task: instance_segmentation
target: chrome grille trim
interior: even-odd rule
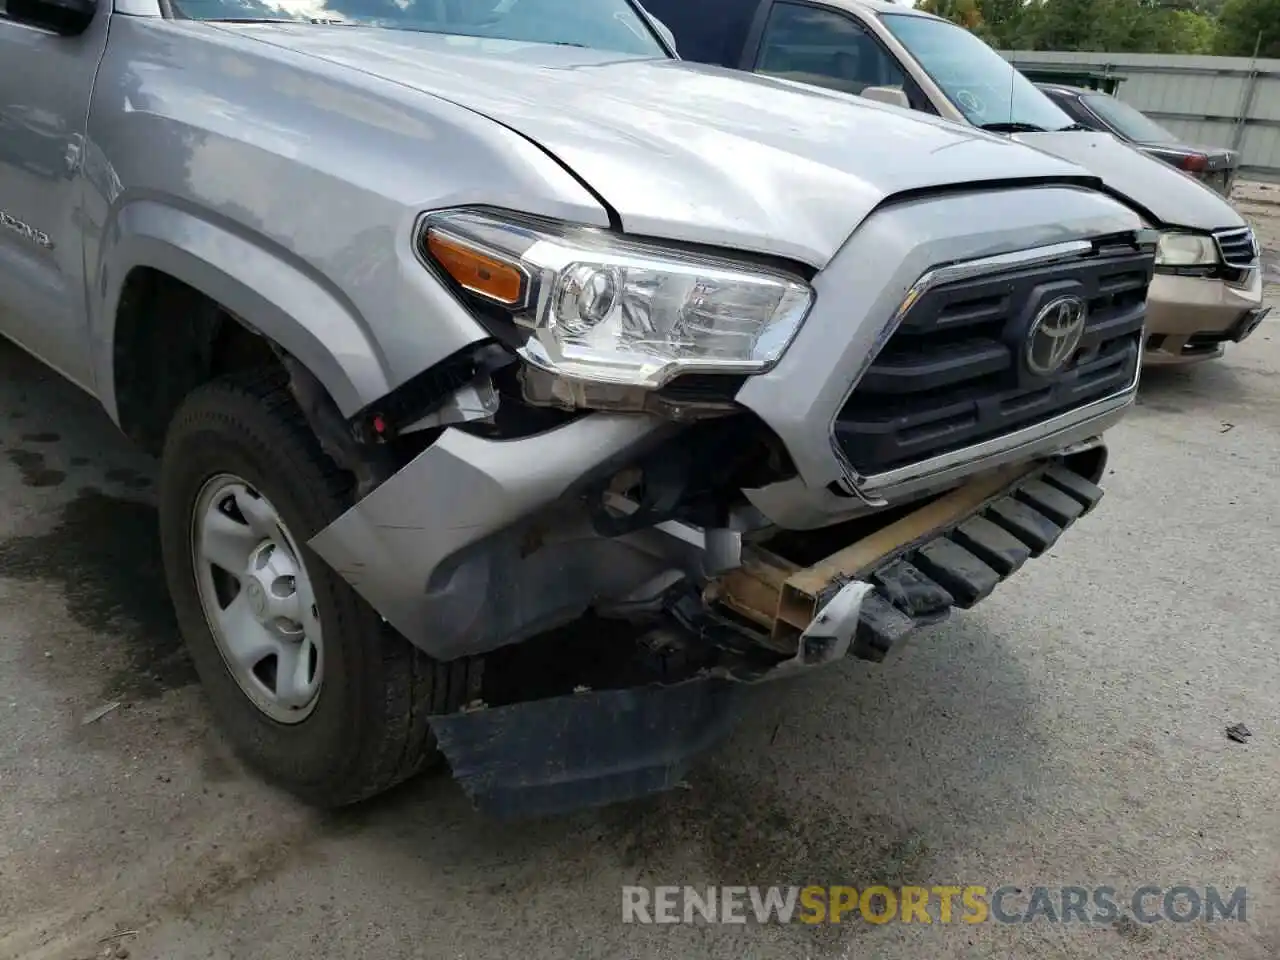
[[[1075,427],[1096,421],[1108,424],[1133,403],[1140,377],[1140,362],[1129,384],[1109,396],[1010,433],[913,463],[875,474],[862,474],[848,459],[836,438],[837,415],[828,426],[829,441],[843,472],[839,487],[871,507],[885,506],[882,491],[928,478],[941,479],[954,473],[966,464],[979,459],[1005,459],[1021,448],[1029,448]],[[909,309],[932,287],[959,279],[997,274],[1012,268],[1077,260],[1093,250],[1093,241],[1066,242],[967,261],[940,265],[926,272],[911,287],[875,341],[875,348],[870,352],[850,384],[839,408],[843,410],[876,356],[901,325]],[[1158,233],[1151,229],[1134,231],[1134,243],[1154,254]]]
[[[1248,268],[1256,265],[1259,257],[1259,248],[1251,228],[1243,227],[1214,231],[1212,235],[1222,261],[1229,266],[1241,269]]]

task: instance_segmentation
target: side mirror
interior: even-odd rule
[[[93,20],[98,5],[96,0],[8,0],[5,12],[8,17],[15,21],[41,27],[62,35],[77,35],[84,32]]]
[[[870,86],[863,89],[859,95],[864,98],[906,109],[911,109],[910,101],[901,87],[881,86]]]

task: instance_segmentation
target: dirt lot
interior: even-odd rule
[[[1232,199],[1237,209],[1252,221],[1260,245],[1264,248],[1264,262],[1268,268],[1268,278],[1272,284],[1280,284],[1280,184],[1249,182],[1234,186]]]
[[[267,958],[818,957],[948,958],[1136,956],[1271,958],[1280,955],[1280,665],[1276,655],[1280,527],[1280,317],[1217,365],[1146,376],[1139,406],[1113,434],[1108,499],[1045,559],[1032,564],[979,609],[916,639],[885,666],[851,663],[773,694],[767,705],[677,793],[624,807],[513,827],[480,820],[447,778],[428,778],[343,815],[319,816],[247,776],[216,737],[175,632],[159,572],[149,463],[133,454],[91,402],[9,347],[0,348],[0,957],[71,959],[100,955],[109,934],[134,958]],[[1247,923],[1074,926],[631,927],[620,923],[620,886],[627,883],[976,884],[1247,885]],[[1273,300],[1280,307],[1280,209],[1257,192],[1246,201],[1269,250]],[[1247,745],[1228,741],[1223,728],[1241,720],[1254,731]]]

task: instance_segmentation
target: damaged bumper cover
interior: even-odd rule
[[[541,816],[638,797],[678,786],[698,756],[725,738],[758,686],[852,657],[879,660],[912,629],[944,619],[953,607],[970,608],[1030,559],[1051,548],[1063,531],[1100,501],[1103,491],[1070,462],[1055,458],[981,477],[808,567],[799,568],[766,554],[754,553],[749,564],[712,581],[696,602],[671,604],[682,629],[674,642],[702,666],[683,680],[620,689],[578,690],[538,700],[431,717],[430,724],[457,780],[480,812],[500,818]],[[722,617],[748,621],[761,631],[760,643],[749,648],[740,643],[741,623],[723,627]],[[1101,457],[1089,459],[1089,475],[1101,473]]]

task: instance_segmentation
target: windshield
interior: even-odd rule
[[[493,39],[568,45],[645,56],[666,56],[666,52],[630,0],[175,0],[174,5],[181,16],[203,20],[293,21],[317,23],[332,22]]]
[[[1009,126],[1050,130],[1058,130],[1072,125],[1071,119],[988,45],[964,29],[947,21],[925,17],[899,14],[881,14],[883,22],[968,121],[979,126]]]
[[[1133,141],[1147,143],[1176,143],[1178,138],[1170,132],[1134,108],[1108,95],[1098,94],[1089,94],[1081,97],[1082,102],[1123,136]]]

